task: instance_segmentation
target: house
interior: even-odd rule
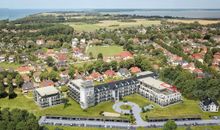
[[[106,78],[110,77],[114,77],[116,74],[116,72],[112,70],[108,70],[104,72],[104,77]]]
[[[67,65],[67,55],[63,53],[59,53],[58,55],[57,53],[56,60],[57,63],[55,64],[59,67],[66,67]]]
[[[45,40],[41,39],[37,40],[36,43],[37,45],[41,45],[45,44]]]
[[[25,62],[29,60],[28,56],[24,54],[23,53],[20,57],[20,60],[23,62]]]
[[[34,80],[36,83],[40,83],[41,81],[40,76],[41,72],[35,72],[33,75]]]
[[[45,108],[43,107],[48,107],[56,105],[63,103],[63,99],[62,101],[63,98],[60,91],[54,87],[50,86],[47,86],[49,87],[38,88],[33,91],[33,96],[35,101],[40,107]]]
[[[69,73],[68,75],[68,71],[65,71],[61,72],[59,76],[60,76],[59,82],[58,80],[59,85],[63,85],[67,84],[70,78]]]
[[[0,58],[0,62],[5,62],[6,60],[6,55],[4,54],[5,55],[1,55]]]
[[[220,36],[215,36],[211,38],[213,39],[213,40],[218,43],[219,41],[220,43]]]
[[[35,89],[33,82],[29,82],[31,81],[27,82],[23,82],[25,83],[22,85],[22,92],[25,93],[26,93]]]
[[[9,56],[8,61],[10,63],[16,62],[15,61],[15,57],[16,56],[13,55]]]
[[[30,72],[34,70],[33,67],[27,66],[20,66],[22,67],[18,67],[16,71],[20,74],[22,75],[23,74],[30,74]]]
[[[127,60],[128,59],[132,59],[133,57],[133,56],[129,51],[126,51],[122,52],[115,56],[116,59]]]
[[[54,87],[54,85],[55,85],[53,81],[49,80],[44,80],[40,83],[40,87],[46,87],[51,86],[49,87]]]
[[[194,55],[193,53],[191,57],[196,60],[201,61],[199,62],[203,63],[203,55],[199,53],[195,53]]]
[[[79,40],[77,38],[73,38],[75,39],[72,39],[72,46],[73,48],[77,46],[79,44]]]
[[[171,61],[169,62],[173,65],[177,66],[178,65],[182,65],[183,61],[183,58],[176,55],[172,55],[169,60]]]
[[[135,74],[141,72],[141,69],[138,67],[131,67],[130,70],[132,74]]]
[[[131,74],[128,69],[124,68],[123,68],[119,69],[119,71],[117,73],[118,75],[124,78],[128,78],[131,77]]]
[[[95,81],[99,81],[99,82],[104,80],[103,74],[102,76],[99,72],[92,72],[89,77],[93,80]]]
[[[209,99],[211,98],[207,98],[205,99],[200,102],[200,106],[203,111],[210,112],[218,112],[219,108],[219,103],[215,100]]]
[[[193,70],[194,75],[195,73],[197,77],[200,78],[204,78],[205,76],[205,74],[204,74],[202,69],[196,68]]]

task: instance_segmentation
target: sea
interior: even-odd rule
[[[19,19],[30,15],[46,12],[54,12],[63,11],[82,12],[99,13],[104,14],[119,14],[130,15],[149,16],[160,16],[162,17],[167,16],[178,17],[191,18],[195,18],[220,19],[220,9],[0,9],[0,20],[6,19],[13,20]]]

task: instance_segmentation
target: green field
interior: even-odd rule
[[[149,117],[174,117],[190,115],[201,115],[202,118],[207,119],[208,119],[210,115],[220,115],[220,112],[217,113],[203,112],[200,108],[198,104],[199,104],[199,101],[197,101],[185,99],[183,103],[180,103],[163,108],[156,104],[141,96],[137,94],[135,94],[126,97],[122,99],[125,100],[137,103],[139,105],[142,107],[146,105],[152,104],[156,107],[154,109],[148,112],[142,114],[143,117],[147,115]]]
[[[132,27],[143,25],[144,26],[159,25],[161,22],[158,20],[154,20],[138,19],[133,19],[136,21],[132,22],[123,22],[115,20],[109,20],[101,21],[98,23],[92,24],[77,22],[64,23],[64,24],[69,25],[75,29],[77,31],[86,31],[91,32],[102,28],[113,29],[119,28]]]
[[[19,67],[20,65],[21,64],[13,63],[2,62],[1,64],[0,62],[0,67],[5,69],[9,69],[10,68],[15,69]]]
[[[114,46],[95,46],[89,47],[86,53],[89,54],[90,52],[92,53],[94,58],[97,58],[97,55],[100,53],[102,53],[104,57],[107,56],[112,56],[117,54],[123,51],[123,47],[119,46],[118,46],[112,45]]]

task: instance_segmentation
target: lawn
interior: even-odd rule
[[[22,93],[17,90],[16,91],[17,95],[18,94],[16,98],[10,100],[7,98],[0,99],[0,107],[3,108],[14,108],[25,109],[37,115],[38,116],[49,114],[50,115],[67,115],[72,116],[70,115],[87,116],[101,116],[98,114],[102,111],[110,112],[114,112],[114,110],[112,108],[113,102],[110,101],[101,103],[84,111],[81,109],[79,104],[72,99],[69,99],[69,105],[66,107],[65,108],[63,104],[43,109],[36,105],[31,96],[31,94],[27,95],[23,95]]]
[[[20,65],[21,64],[14,63],[2,62],[1,64],[0,62],[0,67],[6,69],[12,68],[13,69],[17,69]]]
[[[184,102],[173,105],[163,108],[156,104],[141,96],[137,94],[132,95],[128,96],[127,96],[122,99],[125,100],[137,103],[138,105],[142,107],[146,105],[152,104],[156,107],[154,109],[148,112],[142,114],[143,118],[146,114],[149,117],[174,117],[189,115],[201,115],[202,118],[207,119],[209,118],[209,115],[220,115],[220,112],[217,113],[203,112],[200,108],[198,104],[199,104],[199,101],[189,100],[184,98]]]
[[[121,105],[120,108],[124,110],[131,110],[131,106],[127,105]]]
[[[123,47],[119,46],[118,46],[112,45],[114,46],[95,46],[89,47],[86,53],[89,54],[90,52],[94,55],[92,56],[96,58],[99,53],[102,53],[104,57],[107,56],[112,56],[117,54],[123,51]]]
[[[65,23],[63,24],[69,25],[75,29],[75,30],[80,32],[82,31],[86,31],[91,32],[102,28],[113,29],[119,28],[132,27],[143,25],[144,26],[159,25],[161,22],[159,20],[155,20],[139,19],[133,19],[136,21],[132,22],[123,22],[116,20],[108,20],[100,21],[99,23],[91,24],[79,22],[73,22]]]

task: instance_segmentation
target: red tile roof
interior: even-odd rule
[[[195,53],[197,54],[192,54],[192,58],[197,59],[203,59],[203,55],[199,53]]]
[[[94,72],[89,76],[95,79],[101,77],[102,75],[98,72]]]
[[[45,80],[40,83],[40,87],[54,86],[55,85],[53,81],[49,80]]]
[[[63,53],[59,53],[58,55],[57,53],[57,59],[60,61],[66,61],[67,59],[67,55]]]
[[[130,69],[131,73],[136,73],[141,72],[141,69],[137,67],[131,67]]]
[[[122,58],[134,57],[133,56],[129,51],[123,51],[125,52],[121,52],[121,53],[116,56],[118,56]]]
[[[115,75],[115,72],[112,70],[107,70],[107,72],[106,70],[104,74],[107,76],[111,77]]]
[[[16,69],[18,70],[16,71],[20,72],[24,72],[31,71],[33,69],[31,67],[27,66],[22,66]]]

